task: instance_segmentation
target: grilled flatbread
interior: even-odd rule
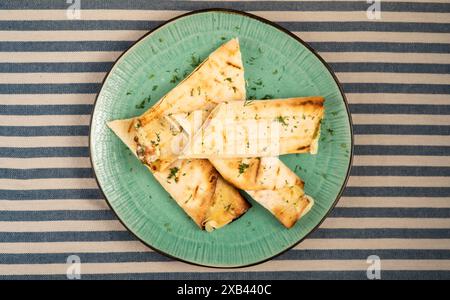
[[[192,219],[200,228],[204,228],[210,231],[222,227],[241,215],[249,208],[249,204],[244,200],[237,190],[224,180],[213,167],[208,160],[200,159],[194,159],[190,160],[176,160],[165,171],[154,171],[148,166],[155,178],[166,190],[177,203]],[[113,131],[130,149],[135,154],[137,146],[134,141],[135,133],[134,123],[136,119],[126,119],[109,122],[108,125]]]
[[[154,170],[164,170],[178,159],[180,149],[173,142],[173,137],[179,134],[178,128],[174,128],[163,116],[169,114],[202,110],[208,111],[215,107],[222,100],[240,100],[245,99],[245,84],[244,73],[238,39],[233,39],[220,47],[215,51],[187,77],[150,109],[136,119],[136,135],[139,151],[138,157]]]
[[[228,159],[210,158],[209,160],[222,176],[226,180],[235,186],[246,191],[252,198],[271,212],[285,227],[290,228],[304,215],[311,209],[314,203],[313,199],[305,194],[303,181],[277,157],[263,157],[259,158],[232,158]],[[203,112],[199,112],[175,114],[166,117],[172,122],[175,122],[176,126],[181,126],[188,139],[201,129],[202,124],[209,116]],[[199,123],[198,119],[203,119]]]
[[[183,143],[183,137],[181,131],[173,127],[173,123],[164,118],[165,114],[185,112],[201,109],[206,110],[216,106],[215,99],[228,99],[232,100],[245,99],[245,88],[241,89],[234,86],[245,87],[243,69],[238,40],[234,39],[221,46],[215,51],[185,79],[141,116],[131,119],[111,121],[107,124],[115,133],[150,170],[156,179],[167,191],[177,203],[194,221],[200,228],[204,228],[209,231],[224,226],[244,213],[250,206],[239,193],[238,191],[222,178],[208,160],[200,159],[179,160],[173,144]]]
[[[179,158],[214,158],[253,157],[276,156],[286,154],[311,152],[309,153],[317,153],[317,147],[320,134],[320,125],[324,114],[323,97],[305,97],[299,98],[254,101],[250,103],[243,101],[233,101],[220,103],[209,115],[204,123],[187,144]]]

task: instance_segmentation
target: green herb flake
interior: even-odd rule
[[[243,174],[245,171],[249,166],[249,164],[244,163],[240,163],[238,168],[239,170],[239,174]]]
[[[153,79],[155,76],[154,74],[150,74],[148,77],[149,80]]]
[[[273,99],[273,96],[268,94],[264,95],[262,99],[266,100],[269,99]]]
[[[157,40],[161,43],[164,41],[162,40],[164,39],[160,38]]]
[[[229,78],[225,78],[224,81],[227,81],[231,83],[232,82],[232,78],[228,77]]]
[[[286,122],[285,118],[282,116],[278,116],[275,120],[282,124],[284,126],[288,126],[288,124]]]
[[[179,81],[180,79],[175,73],[172,77],[172,80],[171,78],[170,83],[175,83]]]
[[[152,88],[152,91],[155,91],[158,87],[158,85],[154,85]]]
[[[132,91],[128,91],[127,90],[126,95],[131,95],[132,93]]]
[[[174,168],[170,168],[170,173],[167,178],[169,180],[173,178],[174,178],[175,182],[178,182],[178,177],[176,176],[179,170],[179,168],[177,167],[172,167]]]
[[[330,128],[327,129],[327,130],[330,135],[333,136],[334,134],[334,130]]]
[[[135,108],[138,109],[142,109],[146,106],[145,105],[147,98],[144,98],[139,104],[135,105]]]
[[[274,75],[278,74],[278,70],[276,69],[271,73]]]
[[[200,57],[196,57],[195,54],[192,54],[191,57],[191,64],[190,64],[192,68],[196,68],[199,64],[200,66],[201,61]]]

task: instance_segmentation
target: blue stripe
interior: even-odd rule
[[[141,9],[164,10],[193,10],[218,7],[243,10],[247,11],[252,10],[264,10],[293,11],[297,10],[304,11],[366,11],[371,4],[357,1],[343,1],[336,2],[332,1],[316,2],[286,1],[257,1],[253,2],[241,1],[232,1],[228,2],[216,1],[154,1],[138,0],[132,1],[110,0],[105,3],[101,1],[89,1],[82,5],[82,9]],[[407,12],[450,12],[450,5],[447,3],[413,3],[382,2],[382,11]],[[33,1],[5,1],[0,4],[0,9],[65,9],[70,5],[63,2],[49,0]]]
[[[450,167],[437,167],[415,166],[353,166],[351,170],[351,175],[354,176],[450,176]]]
[[[450,208],[394,208],[366,208],[344,207],[337,207],[331,212],[330,216],[340,218],[450,218]],[[425,206],[428,204],[424,201],[423,205]]]
[[[413,53],[446,53],[450,52],[450,44],[438,43],[400,43],[378,42],[311,42],[312,47],[319,51],[328,52],[390,52]],[[0,42],[0,51],[5,52],[18,51],[16,52],[25,51],[39,52],[46,51],[66,51],[70,52],[81,51],[124,51],[130,47],[133,41],[70,41],[48,42],[14,42]]]
[[[405,73],[423,73],[446,74],[450,74],[450,64],[443,64],[409,63],[374,63],[370,62],[360,63],[329,63],[335,72],[382,72]],[[1,71],[1,64],[0,69]]]
[[[0,126],[0,136],[87,136],[89,133],[89,126]]]
[[[48,221],[71,220],[117,220],[114,213],[110,210],[59,210],[55,211],[0,211],[0,221]]]
[[[430,105],[422,104],[418,105],[412,104],[351,104],[350,109],[351,113],[370,114],[420,114],[443,115],[450,115],[450,105]],[[373,95],[374,101],[375,103],[377,95]]]
[[[9,242],[20,243],[25,242],[29,243],[40,242],[53,242],[98,241],[133,241],[137,240],[129,231],[105,231],[79,232],[65,231],[63,232],[0,232],[0,240],[5,243],[11,243]]]
[[[446,250],[415,250],[401,249],[387,250],[383,249],[369,250],[356,250],[291,250],[275,258],[275,260],[366,260],[368,256],[376,254],[382,259],[438,259],[436,260],[450,259],[450,251]],[[69,255],[77,255],[82,263],[107,263],[130,262],[163,262],[172,261],[174,260],[156,252],[119,252],[117,253],[70,253],[20,254],[0,254],[0,264],[50,264],[65,263]]]
[[[398,84],[376,83],[345,83],[343,85],[345,92],[350,93],[414,93],[445,94],[450,94],[450,85],[438,84]],[[98,93],[101,87],[101,83],[79,83],[75,84],[0,84],[0,94],[49,94],[53,93],[58,94],[85,93]]]
[[[354,125],[354,134],[388,134],[411,135],[450,135],[450,126],[418,125]],[[0,126],[0,136],[87,136],[89,132],[89,126]]]
[[[59,189],[61,190],[53,189],[44,189],[40,190],[0,190],[0,199],[5,200],[35,200],[58,199],[103,199],[103,195],[101,194],[100,190],[96,189]]]
[[[75,84],[0,84],[0,94],[60,94],[94,94],[99,92],[101,87],[101,83],[79,83]]]
[[[25,179],[48,178],[93,178],[93,173],[91,168],[48,168],[26,169],[12,169],[0,168],[0,178],[19,179]]]
[[[74,104],[72,105],[0,105],[0,115],[90,115],[93,109],[93,105],[83,104]]]
[[[343,238],[358,239],[391,238],[430,239],[446,239],[450,238],[450,231],[446,229],[376,229],[366,228],[368,229],[319,229],[312,233],[308,238],[317,239],[322,239],[326,238],[333,239],[339,239]],[[80,241],[124,241],[137,240],[129,231],[110,231],[88,232],[79,232],[65,231],[63,232],[0,232],[0,240],[5,243],[28,242],[28,243],[39,242],[57,242]]]
[[[415,166],[353,166],[351,172],[351,176],[450,176],[450,167],[437,167]],[[30,179],[53,178],[93,178],[93,172],[91,168],[50,168],[22,169],[0,168],[0,178],[19,179]]]
[[[79,62],[57,63],[47,62],[45,63],[0,63],[0,72],[5,73],[30,73],[37,72],[41,73],[82,72],[106,72],[110,70],[114,62]]]
[[[0,73],[32,73],[36,72],[43,73],[58,73],[81,72],[106,72],[110,70],[114,62],[72,62],[58,63],[46,62],[44,63],[0,63]],[[335,72],[383,72],[406,73],[423,73],[446,74],[450,74],[450,64],[396,63],[367,63],[330,63]]]
[[[403,135],[450,135],[450,126],[436,125],[437,126],[431,125],[354,125],[353,128],[355,134],[380,134]]]
[[[81,278],[84,280],[216,280],[220,281],[227,280],[273,280],[276,278],[278,280],[367,280],[367,276],[366,271],[265,271],[263,272],[198,272],[188,273],[184,272],[168,273],[131,273],[109,274],[82,274]],[[388,271],[382,270],[381,275],[383,280],[450,280],[450,271]],[[0,275],[0,279],[7,280],[67,280],[66,275]]]
[[[450,146],[410,146],[394,145],[390,146],[380,145],[355,145],[354,149],[355,151],[355,155],[417,155],[440,156],[450,156]],[[0,147],[0,157],[23,158],[50,157],[88,157],[89,155],[88,147],[53,147],[19,148]]]
[[[440,156],[450,156],[450,146],[410,146],[394,145],[390,146],[386,145],[355,145],[354,147],[355,155],[417,155]]]
[[[343,218],[444,218],[450,218],[450,208],[385,208],[357,208],[337,207],[331,212],[330,217]],[[43,211],[0,211],[0,221],[51,221],[74,220],[116,220],[114,213],[109,210],[57,210],[55,211],[49,210]]]
[[[89,157],[89,151],[88,147],[42,147],[22,148],[18,148],[0,147],[0,157],[23,158],[53,157]]]
[[[389,93],[422,94],[450,94],[450,85],[438,84],[401,84],[379,83],[344,83],[343,86],[345,93]]]
[[[317,32],[354,31],[404,32],[450,33],[450,24],[446,23],[429,23],[399,22],[325,22],[318,21],[314,22],[275,22],[291,31],[304,32],[308,31]],[[25,20],[23,21],[0,21],[0,26],[1,30],[16,30],[20,31],[49,30],[55,31],[62,30],[150,30],[163,23],[159,21],[143,20],[51,20],[47,21],[42,20],[30,21]]]
[[[347,187],[344,192],[344,196],[377,197],[406,197],[414,195],[416,197],[450,197],[450,187],[385,187]]]

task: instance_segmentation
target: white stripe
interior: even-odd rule
[[[50,117],[47,115],[2,115],[0,119],[0,126],[64,126],[83,126],[89,125],[90,121],[90,115],[53,115]]]
[[[34,211],[57,210],[108,210],[109,206],[106,204],[105,200],[99,199],[100,200],[94,199],[66,199],[62,200],[0,200],[0,210],[5,211]]]
[[[249,11],[249,12],[276,22],[296,22],[300,21],[307,22],[333,22],[352,21],[373,22],[367,18],[366,11]],[[186,12],[187,11],[149,10],[101,10],[81,9],[81,20],[120,20],[165,21]],[[390,12],[382,11],[381,19],[376,22],[403,22],[446,23],[450,23],[450,13],[412,12]],[[4,10],[0,12],[0,20],[67,20],[66,10]]]
[[[321,56],[330,63],[343,62],[375,62],[398,63],[424,63],[447,64],[450,60],[450,54],[440,53],[402,53],[380,52],[320,52]],[[122,52],[94,51],[84,51],[80,52],[0,52],[0,61],[7,63],[29,63],[50,62],[54,63],[61,62],[113,62],[119,57]]]
[[[329,41],[350,42],[394,42],[417,43],[425,42],[430,43],[447,43],[450,39],[450,34],[446,33],[386,32],[369,32],[365,31],[345,32],[325,32],[304,31],[300,32],[293,32],[294,34],[308,42],[325,42]],[[106,40],[111,41],[134,41],[140,38],[148,32],[148,30],[93,30],[81,31],[77,30],[37,31],[6,31],[0,31],[0,40],[5,41],[102,41]]]
[[[390,207],[394,208],[399,207],[408,207],[415,208],[419,207],[440,208],[450,208],[450,197],[342,197],[339,201],[337,206],[340,207]]]
[[[90,159],[87,157],[49,157],[27,158],[0,158],[0,165],[3,168],[24,169],[35,168],[90,168],[91,166]]]
[[[450,99],[449,95],[445,94],[417,94],[375,93],[346,93],[346,96],[350,104],[416,104],[439,105],[450,105]]]
[[[370,228],[432,228],[450,228],[450,220],[443,218],[374,218],[327,218],[322,224],[319,228],[338,229],[344,229],[357,228],[361,229]]]
[[[95,220],[97,221],[83,220],[76,221],[68,220],[62,221],[34,221],[0,222],[0,231],[5,232],[58,232],[77,231],[81,232],[104,231],[124,231],[126,230],[120,222],[116,220]]]
[[[97,95],[98,94],[10,94],[0,95],[0,104],[15,105],[24,105],[28,104],[33,105],[71,104],[93,104]]]
[[[414,125],[450,125],[450,115],[428,115],[398,114],[352,114],[353,124],[357,125],[366,124]],[[50,118],[46,115],[25,116],[21,115],[3,115],[0,119],[0,126],[56,126],[89,125],[91,115],[52,115]]]
[[[308,42],[328,42],[332,41],[345,42],[381,42],[424,43],[422,42],[431,43],[448,43],[450,40],[450,34],[446,33],[401,32],[384,32],[378,31],[374,32],[362,31],[337,32],[339,31],[327,32],[301,31],[303,32],[294,32],[295,35]]]
[[[151,252],[152,250],[139,241],[106,241],[84,242],[58,242],[16,243],[0,243],[0,253],[49,253],[50,248],[52,253],[100,253],[104,252],[108,253],[125,252]]]
[[[320,54],[326,61],[330,63],[345,62],[361,62],[366,63],[370,62],[403,63],[414,63],[443,64],[447,64],[450,60],[450,54],[440,53],[402,53],[380,52],[320,52]],[[1,58],[1,52],[0,55]]]
[[[93,242],[52,242],[20,243],[0,243],[0,253],[20,254],[23,253],[49,253],[49,248],[54,253],[106,253],[129,252],[152,252],[152,250],[139,241],[95,241]],[[450,250],[450,239],[307,239],[293,249],[305,250],[356,249],[368,250],[366,249],[423,249]]]
[[[23,190],[30,190],[53,189],[57,188],[60,189],[97,189],[98,187],[95,179],[91,178],[61,178],[39,179],[30,179],[26,180],[14,179],[6,179],[0,178],[0,189]]]
[[[96,51],[82,51],[78,52],[0,52],[0,61],[7,63],[28,63],[51,62],[53,63],[62,62],[113,62],[120,56],[122,52]]]
[[[64,136],[26,137],[27,136],[21,137],[0,136],[0,147],[9,147],[14,146],[15,148],[28,147],[88,147],[88,136]]]
[[[308,250],[316,250],[321,249],[325,250],[336,249],[359,249],[363,250],[382,249],[433,249],[438,250],[440,249],[445,250],[450,249],[450,239],[307,239],[293,249]]]
[[[372,155],[363,155],[359,156],[353,156],[353,165],[356,166],[416,166],[439,167],[450,167],[450,156],[404,156],[400,155],[396,156]]]
[[[428,115],[422,114],[418,115],[410,114],[352,114],[352,120],[354,124],[381,124],[404,125],[450,125],[450,115]]]
[[[250,267],[230,269],[221,269],[195,266],[181,262],[174,261],[166,262],[128,262],[124,263],[120,262],[110,263],[81,263],[82,275],[93,274],[111,274],[134,273],[159,273],[163,271],[166,273],[187,272],[269,272],[274,270],[279,271],[366,271],[368,266],[366,259],[361,260],[273,260]],[[21,264],[10,264],[0,265],[0,275],[48,275],[57,274],[66,275],[68,265],[64,263],[60,264],[29,264],[25,267]],[[450,260],[390,260],[384,259],[382,262],[382,267],[384,271],[393,270],[441,270],[445,271],[450,269]]]
[[[427,135],[382,135],[375,134],[371,135],[355,135],[355,145],[413,145],[436,146],[450,146],[450,136],[445,136],[435,135],[431,136]],[[29,137],[18,137],[0,136],[0,147],[11,147],[13,144],[15,148],[28,147],[88,147],[88,136],[63,136]]]
[[[417,73],[400,73],[378,72],[342,72],[335,74],[342,83],[389,83],[394,84],[398,83],[403,84],[450,84],[450,74],[439,74]]]
[[[342,72],[336,74],[339,79],[342,83],[393,83],[416,84],[450,84],[450,74],[444,74],[412,73],[368,72]],[[106,74],[105,72],[98,72],[68,73],[64,72],[62,73],[0,73],[0,84],[39,84],[82,83],[101,83],[103,80]]]
[[[435,146],[450,146],[450,136],[443,136],[437,135],[433,136],[425,135],[378,135],[355,135],[355,144],[358,145],[412,145]]]
[[[450,182],[449,177],[441,176],[443,177],[435,176],[431,177],[423,176],[424,177],[418,176],[350,176],[349,180],[347,185],[351,187],[450,187]]]

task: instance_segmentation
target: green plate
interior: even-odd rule
[[[92,164],[99,185],[111,207],[125,226],[142,241],[153,249],[179,260],[201,265],[219,267],[238,267],[259,263],[271,258],[296,245],[318,226],[337,202],[346,183],[351,163],[353,143],[350,116],[343,92],[331,70],[310,47],[291,33],[268,21],[252,15],[235,11],[215,9],[193,12],[171,20],[143,37],[119,58],[107,76],[96,101],[91,123],[90,146]],[[305,181],[307,193],[316,200],[312,210],[291,229],[286,229],[267,211],[246,195],[253,206],[246,214],[223,228],[210,233],[199,229],[156,181],[148,171],[106,125],[108,121],[136,116],[141,114],[175,86],[178,80],[193,70],[195,64],[232,37],[239,38],[244,63],[248,97],[262,98],[266,97],[283,98],[298,96],[321,95],[326,98],[326,113],[323,123],[318,155],[287,155],[280,158]]]

